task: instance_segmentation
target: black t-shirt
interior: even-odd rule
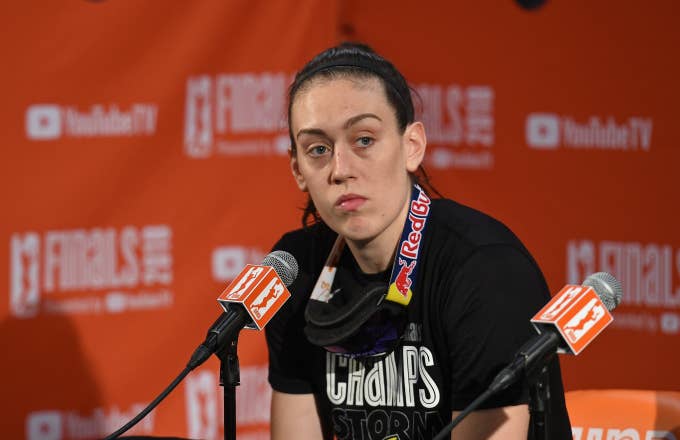
[[[309,343],[303,331],[305,325],[304,310],[312,290],[336,237],[335,233],[322,223],[285,234],[274,248],[293,253],[300,267],[299,275],[290,288],[292,296],[267,326],[266,333],[269,350],[269,380],[274,390],[294,394],[314,393],[323,425],[339,439],[430,439],[451,419],[451,410],[462,410],[487,388],[494,376],[513,359],[518,347],[537,334],[528,321],[550,298],[547,286],[538,266],[516,236],[500,222],[482,213],[446,199],[434,199],[421,246],[417,276],[408,310],[409,323],[403,341],[388,357],[378,360],[358,360],[330,353]],[[550,439],[572,439],[571,430],[565,406],[558,360],[550,363]],[[524,383],[519,383],[485,401],[481,409],[528,403],[528,386]],[[357,273],[357,278],[366,282],[381,278],[388,282],[389,270],[381,274],[363,275],[347,247],[338,265]]]

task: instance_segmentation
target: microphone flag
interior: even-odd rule
[[[251,319],[244,328],[262,330],[269,321],[289,298],[291,294],[272,266],[248,264],[218,297],[218,301],[227,312],[232,307],[244,307]]]
[[[530,320],[539,334],[551,327],[557,330],[563,338],[557,349],[558,353],[564,353],[578,355],[603,330],[613,321],[613,317],[598,295],[592,287],[580,285],[566,285]]]

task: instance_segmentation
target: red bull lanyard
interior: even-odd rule
[[[430,211],[431,200],[419,185],[415,184],[412,189],[408,213],[395,255],[390,280],[389,289],[384,299],[407,306],[412,298],[412,287],[417,277],[417,264],[425,227]],[[338,235],[314,288],[310,298],[315,300],[327,302],[332,296],[331,289],[336,271],[336,267],[345,244],[344,238]]]

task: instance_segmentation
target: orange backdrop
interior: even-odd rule
[[[258,263],[282,232],[297,227],[304,199],[291,180],[286,158],[285,95],[291,76],[310,56],[343,39],[361,39],[394,61],[416,88],[429,139],[427,167],[441,193],[501,218],[522,238],[540,263],[553,292],[598,270],[609,270],[624,283],[624,300],[614,314],[615,322],[578,358],[562,358],[566,388],[634,388],[680,390],[678,342],[680,331],[680,233],[677,227],[677,170],[680,158],[677,116],[680,33],[675,21],[680,9],[675,1],[549,2],[531,11],[514,2],[432,2],[425,7],[391,1],[154,1],[94,1],[12,2],[4,7],[5,24],[0,31],[4,67],[0,73],[4,92],[0,107],[3,129],[0,241],[6,245],[0,255],[0,339],[5,356],[1,376],[4,428],[7,438],[76,439],[100,437],[115,430],[153,398],[176,376],[220,310],[215,298],[245,263]],[[193,373],[133,433],[215,439],[222,436],[222,396],[217,377],[218,363],[214,358]],[[261,333],[246,331],[239,344],[242,385],[237,389],[239,439],[268,439],[269,401],[265,345]]]

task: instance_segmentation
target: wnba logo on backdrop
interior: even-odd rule
[[[185,403],[187,422],[187,436],[193,438],[218,438],[223,425],[223,405],[224,401],[219,385],[218,375],[213,372],[203,370],[190,375],[185,382]],[[239,409],[236,413],[236,421],[243,438],[260,439],[270,439],[269,432],[261,429],[261,425],[269,423],[269,411],[271,395],[271,390],[267,378],[268,369],[266,365],[256,365],[254,366],[242,366],[240,370],[240,382],[239,391],[236,395],[236,405]]]
[[[140,227],[126,226],[119,231],[112,228],[81,229],[56,231],[15,233],[10,238],[10,311],[14,316],[26,318],[37,316],[40,312],[58,314],[97,313],[118,313],[128,310],[152,309],[166,307],[172,304],[173,296],[167,289],[153,290],[146,289],[169,285],[172,281],[172,231],[166,224]],[[104,295],[80,295],[81,291],[108,290]],[[140,291],[129,291],[142,287]]]
[[[494,156],[491,150],[495,140],[494,127],[494,106],[495,92],[491,86],[481,85],[463,87],[455,84],[443,85],[422,84],[415,88],[422,101],[422,118],[427,130],[428,142],[433,145],[427,148],[430,152],[427,158],[432,167],[443,168],[492,169]]]
[[[286,154],[289,144],[286,132],[286,90],[290,79],[288,75],[280,73],[217,74],[215,77],[204,75],[187,78],[185,109],[184,144],[186,155],[197,158],[209,157],[214,154],[227,155],[255,155]]]
[[[612,117],[608,117],[605,122],[598,116],[591,116],[587,121],[579,122],[569,116],[561,116],[554,113],[532,113],[527,116],[525,124],[525,137],[528,146],[535,149],[553,150],[562,147],[573,149],[593,149],[639,151],[649,151],[651,147],[651,139],[653,123],[652,118],[631,117],[627,120],[619,123]]]
[[[122,110],[116,105],[105,106],[98,104],[92,105],[89,111],[82,111],[73,106],[61,106],[54,104],[36,104],[29,106],[26,111],[25,124],[27,139],[43,141],[59,139],[63,136],[74,137],[98,137],[145,136],[153,135],[156,130],[157,116],[158,110],[155,104],[135,103],[127,110]]]
[[[624,293],[621,304],[633,307],[634,311],[618,310],[612,326],[655,333],[680,334],[680,286],[677,282],[680,278],[680,249],[674,250],[671,245],[651,243],[583,240],[570,240],[567,244],[567,283],[580,283],[588,274],[599,271],[609,272],[621,281]]]

